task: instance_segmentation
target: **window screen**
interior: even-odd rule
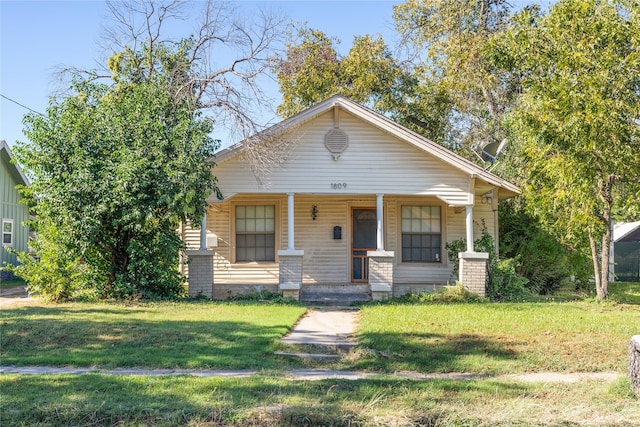
[[[441,208],[438,206],[402,206],[402,262],[441,262]]]
[[[235,216],[236,238],[236,261],[275,261],[275,205],[247,205],[245,206],[236,206]]]

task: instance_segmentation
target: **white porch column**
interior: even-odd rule
[[[294,221],[294,193],[287,193],[288,205],[288,241],[287,250],[278,250],[279,264],[279,289],[285,297],[290,297],[299,300],[299,295],[302,281],[303,269],[303,262],[304,250],[295,250]]]
[[[205,206],[205,211],[202,220],[201,224],[200,237],[200,245],[199,249],[202,250],[206,250],[207,248],[207,244],[206,240],[207,234],[207,213],[206,208]]]
[[[377,219],[376,242],[377,247],[375,251],[367,251],[369,274],[369,281],[372,298],[374,300],[382,300],[387,299],[393,296],[393,281],[395,257],[394,251],[386,251],[384,248],[384,223],[383,194],[376,194],[376,215]]]
[[[288,203],[288,245],[287,250],[295,250],[294,235],[294,193],[287,193]]]
[[[466,252],[474,252],[473,231],[473,213],[472,215],[473,206],[469,205],[470,206],[466,206],[466,239],[467,245]]]
[[[383,194],[376,194],[376,200],[377,222],[377,251],[384,251],[384,231],[383,226],[384,222],[383,213]]]

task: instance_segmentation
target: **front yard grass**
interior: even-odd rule
[[[98,374],[70,375],[0,375],[0,426],[101,425],[209,426],[213,425],[306,426],[420,426],[636,426],[640,417],[640,399],[634,396],[625,375],[628,343],[632,335],[640,334],[640,305],[634,304],[639,285],[628,284],[612,289],[612,300],[603,304],[588,300],[567,302],[412,304],[368,305],[361,309],[358,335],[361,345],[339,363],[303,362],[273,355],[273,350],[280,348],[279,340],[293,325],[306,308],[294,306],[200,302],[185,302],[40,305],[3,309],[0,313],[0,365],[22,365],[226,369],[254,369],[260,373],[252,378],[206,378],[186,376],[145,377]],[[353,381],[341,380],[306,381],[286,379],[285,370],[302,366],[392,373],[398,371],[441,372],[459,371],[486,374],[486,378],[471,380],[410,380],[387,376]],[[545,371],[570,372],[618,372],[620,379],[612,383],[604,381],[584,381],[573,383],[528,383],[492,376]]]
[[[111,368],[118,367],[181,368],[268,369],[278,368],[280,364],[275,358],[269,356],[280,337],[287,333],[306,309],[299,306],[273,305],[252,305],[199,302],[161,302],[132,304],[97,304],[81,303],[32,306],[3,309],[0,314],[0,358],[2,365],[38,365]]]
[[[627,350],[631,336],[640,334],[640,306],[586,302],[565,303],[482,303],[464,304],[392,305],[368,306],[362,308],[359,335],[360,353],[348,366],[353,369],[393,371],[505,373],[543,371],[578,372],[616,371],[621,373],[626,372]]]
[[[352,381],[345,380],[293,381],[280,377],[224,378],[115,376],[114,375],[76,375],[30,376],[4,375],[0,377],[3,397],[0,401],[1,426],[101,426],[124,425],[167,426],[392,426],[610,426],[630,427],[636,425],[640,417],[640,401],[629,393],[629,383],[588,381],[573,384],[525,383],[487,379],[468,381],[437,380],[417,381],[382,378]]]

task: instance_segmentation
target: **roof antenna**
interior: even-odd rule
[[[507,141],[506,138],[501,141],[492,142],[488,144],[483,147],[479,144],[473,147],[474,148],[473,152],[484,162],[488,162],[491,164],[485,169],[489,170],[493,167],[495,163],[497,158],[505,147]],[[479,148],[480,153],[476,152]]]

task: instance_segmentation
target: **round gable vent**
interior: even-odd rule
[[[325,136],[325,146],[329,152],[333,154],[335,159],[339,158],[340,153],[341,153],[347,148],[348,144],[348,137],[345,132],[338,128],[334,128],[329,131]]]

